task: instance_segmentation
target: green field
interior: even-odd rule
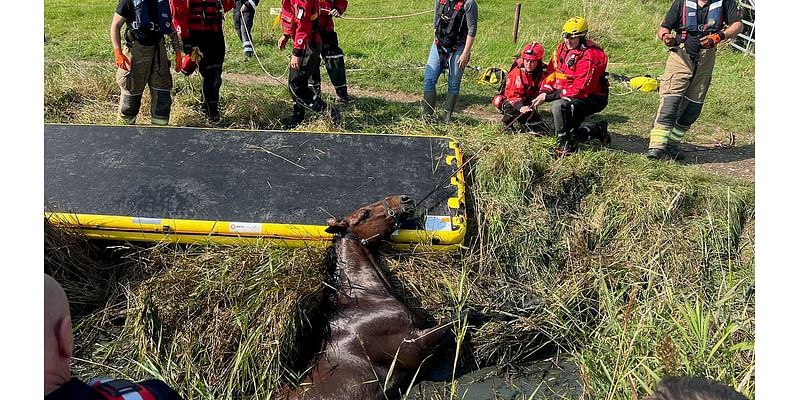
[[[344,127],[334,128],[322,118],[310,117],[303,130],[449,135],[460,141],[468,158],[482,149],[468,169],[470,232],[463,250],[447,254],[386,253],[383,260],[404,300],[433,319],[451,318],[466,307],[523,307],[531,296],[538,300],[535,312],[507,322],[494,322],[471,330],[464,343],[473,350],[470,362],[511,369],[554,352],[579,366],[581,379],[593,399],[638,399],[651,392],[659,378],[668,374],[692,374],[723,381],[752,398],[755,392],[754,347],[754,183],[708,174],[696,166],[650,162],[641,155],[587,146],[576,155],[555,161],[549,154],[555,138],[500,134],[499,120],[475,117],[494,113],[490,101],[495,89],[475,83],[478,73],[467,71],[462,88],[463,111],[449,125],[421,123],[419,116],[423,69],[432,38],[432,14],[392,19],[355,19],[410,14],[431,10],[433,1],[384,2],[361,0],[352,2],[337,28],[357,100],[344,108]],[[292,364],[308,319],[321,300],[320,251],[215,247],[99,248],[71,234],[47,229],[46,254],[55,277],[63,281],[75,304],[78,359],[74,371],[84,379],[92,376],[161,377],[190,399],[271,398],[298,373]],[[670,3],[666,0],[523,2],[519,44],[511,43],[514,2],[479,0],[479,28],[471,64],[476,67],[507,66],[528,39],[542,42],[549,51],[558,43],[561,24],[572,15],[586,15],[592,36],[609,53],[609,72],[631,76],[661,73],[667,49],[653,36]],[[118,97],[109,32],[113,2],[45,0],[45,122],[114,124]],[[277,129],[290,113],[291,101],[283,83],[289,52],[278,52],[268,8],[280,6],[275,0],[260,5],[253,34],[259,59],[243,62],[230,17],[226,23],[227,56],[222,90],[223,126],[240,129]],[[686,138],[693,143],[709,143],[725,132],[736,132],[739,144],[755,145],[755,60],[725,47],[720,49],[712,85],[701,117]],[[601,113],[614,135],[645,141],[659,101],[655,93],[630,92],[623,83],[613,83],[609,106]],[[198,110],[200,77],[176,74],[172,125],[206,126]],[[549,350],[544,354],[535,350],[544,343]]]

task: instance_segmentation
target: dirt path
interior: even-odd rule
[[[690,144],[684,144],[683,148],[686,152],[686,158],[679,163],[686,165],[698,165],[701,169],[714,174],[740,178],[751,182],[755,181],[755,145],[741,145],[728,149],[708,149]],[[643,154],[647,151],[648,139],[638,136],[612,131],[612,142],[609,147],[616,150],[639,154]],[[385,91],[352,87],[348,91],[355,97],[375,97],[397,102],[407,103],[419,101],[419,95],[401,92]],[[267,76],[226,72],[224,79],[243,84],[263,84],[272,86],[283,85],[285,81],[285,76],[280,77],[281,82]],[[477,107],[469,106],[460,110],[461,113],[480,120],[500,122],[500,115]],[[334,89],[329,84],[323,83],[323,92],[332,93]]]

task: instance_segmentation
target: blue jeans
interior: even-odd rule
[[[432,44],[425,69],[423,90],[427,92],[435,92],[437,80],[443,71],[441,67],[439,54],[436,45]],[[448,94],[455,95],[459,95],[461,81],[464,71],[458,67],[457,62],[464,50],[464,44],[462,44],[452,53],[448,61],[449,68],[448,81]]]

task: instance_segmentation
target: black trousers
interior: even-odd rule
[[[583,138],[574,137],[575,130],[582,124],[586,117],[601,111],[607,106],[608,100],[608,96],[591,95],[585,99],[567,99],[563,98],[556,100],[551,103],[551,109],[554,119],[555,131],[561,141],[574,140]]]
[[[319,32],[322,40],[320,54],[324,62],[328,74],[332,84],[337,91],[347,87],[345,71],[344,55],[343,50],[339,47],[338,36],[336,32],[333,31],[329,32]],[[321,79],[319,68],[317,68],[310,78],[310,84],[318,95],[320,92]]]
[[[252,50],[253,30],[252,32],[254,18],[255,14],[255,10],[251,10],[248,6],[244,12],[240,11],[244,1],[240,0],[236,0],[233,11],[234,17],[234,28],[243,46],[244,50]]]
[[[310,108],[315,111],[320,111],[328,107],[322,99],[308,84],[313,75],[319,76],[320,62],[320,47],[319,43],[308,43],[303,56],[300,61],[300,67],[296,70],[290,68],[288,78],[288,85],[295,104],[294,109],[296,113],[300,112],[304,113],[305,108]]]
[[[203,54],[198,66],[198,70],[202,78],[202,98],[203,110],[210,116],[216,116],[219,112],[219,95],[222,83],[221,77],[225,53],[225,44],[223,32],[199,31],[194,31],[191,36],[193,45],[198,47]]]

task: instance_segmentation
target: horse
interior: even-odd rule
[[[327,220],[326,232],[334,234],[331,261],[335,291],[327,338],[303,382],[288,395],[288,399],[343,399],[362,400],[400,398],[403,390],[412,384],[424,361],[453,336],[448,324],[439,324],[430,328],[424,328],[424,321],[415,314],[394,295],[391,286],[378,261],[377,247],[382,240],[387,238],[416,212],[415,202],[406,195],[394,195],[377,202],[360,207],[344,218]]]

